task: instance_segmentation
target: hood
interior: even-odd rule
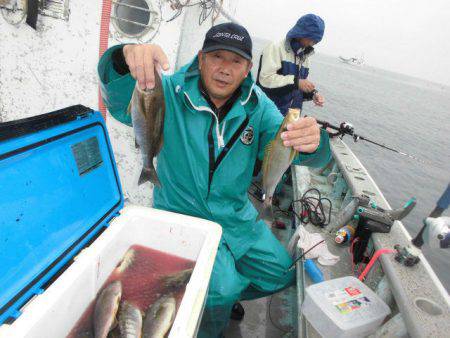
[[[308,14],[301,17],[290,31],[287,33],[286,38],[289,41],[295,38],[309,38],[317,43],[321,41],[323,37],[324,33],[325,25],[323,20],[319,16],[312,14]]]

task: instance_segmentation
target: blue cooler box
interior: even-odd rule
[[[196,265],[172,329],[170,337],[194,336],[203,307],[210,275],[221,233],[220,227],[212,222],[144,207],[127,207],[123,209],[124,204],[120,181],[105,123],[100,113],[83,106],[78,105],[39,116],[0,124],[0,337],[62,337],[68,333],[126,251],[132,244],[140,244],[196,261]]]

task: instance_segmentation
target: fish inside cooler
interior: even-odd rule
[[[137,336],[149,337],[164,336],[169,332],[175,318],[177,310],[184,294],[185,288],[191,276],[195,263],[194,261],[138,245],[133,245],[128,249],[118,265],[112,272],[98,293],[96,297],[89,305],[67,337],[71,338],[95,336],[104,337],[108,335],[120,337],[121,334],[128,337]]]
[[[168,331],[167,337],[195,337],[202,314],[210,277],[221,235],[221,226],[210,221],[146,207],[132,206],[123,207],[123,195],[105,123],[100,113],[83,106],[72,106],[61,110],[26,119],[0,124],[0,181],[3,189],[0,195],[0,292],[0,338],[51,338],[93,336],[104,324],[106,333],[113,336],[119,330],[135,330],[137,335],[150,327]],[[104,311],[104,322],[97,320]],[[117,318],[120,325],[115,325],[112,316]],[[152,316],[165,320],[150,321]],[[140,330],[135,324],[142,322]],[[105,296],[110,292],[112,299]]]
[[[101,331],[106,319],[99,323],[95,313],[97,305],[106,308],[115,302],[96,304],[103,292],[115,282],[120,284],[120,298],[117,289],[111,292],[118,306],[116,310],[106,310],[117,314],[111,317],[111,326],[106,329],[110,336],[121,331],[121,310],[125,310],[129,304],[141,314],[142,325],[140,332],[145,329],[150,330],[169,331],[167,337],[194,337],[196,332],[202,313],[210,276],[221,233],[219,225],[205,220],[144,207],[128,206],[122,212],[92,245],[83,250],[76,258],[74,263],[42,294],[38,296],[26,306],[21,316],[12,325],[3,325],[0,330],[0,337],[95,337],[94,333]],[[122,327],[135,324],[133,320],[127,320],[126,310],[122,315]],[[170,319],[172,311],[176,311],[173,322]],[[156,308],[160,310],[162,314],[154,316]],[[114,317],[117,319],[119,325],[114,326]],[[171,309],[171,302],[175,308]]]

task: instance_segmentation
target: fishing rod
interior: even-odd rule
[[[388,150],[395,152],[401,155],[406,156],[419,162],[423,164],[430,164],[423,160],[416,157],[416,156],[409,154],[393,148],[384,144],[376,142],[358,134],[354,133],[354,128],[352,124],[345,122],[342,123],[338,126],[333,125],[326,121],[316,120],[318,124],[322,125],[322,128],[326,130],[327,128],[332,129],[337,131],[336,133],[328,132],[331,137],[335,137],[337,136],[342,138],[345,134],[353,137],[354,142],[361,140],[368,142],[381,147]]]

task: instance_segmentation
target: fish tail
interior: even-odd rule
[[[272,204],[272,198],[267,198],[269,199],[264,200],[263,206],[257,217],[257,221],[264,219],[272,218],[273,217]]]
[[[140,185],[144,183],[149,181],[153,183],[155,185],[159,187],[161,187],[161,184],[158,177],[155,169],[153,168],[143,168],[140,175],[138,182],[138,185]]]

